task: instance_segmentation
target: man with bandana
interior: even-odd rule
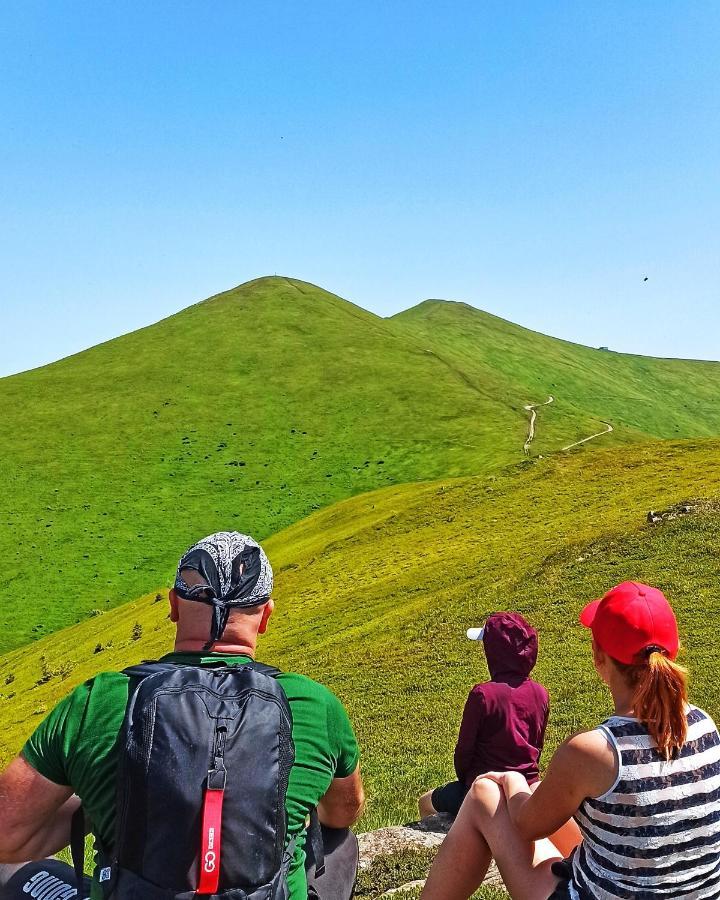
[[[116,813],[117,740],[128,703],[129,677],[120,671],[98,674],[62,700],[33,733],[18,756],[0,776],[0,864],[0,900],[30,896],[62,899],[77,896],[72,868],[50,857],[70,842],[72,816],[81,803],[94,833],[105,847],[112,843]],[[290,706],[295,759],[290,773],[286,799],[288,838],[297,838],[295,856],[288,875],[289,900],[343,900],[351,896],[357,863],[357,843],[348,829],[360,815],[364,800],[356,738],[342,704],[329,690],[306,676],[282,672],[276,677]],[[170,598],[170,617],[176,626],[175,648],[160,661],[182,665],[241,665],[254,661],[258,636],[264,634],[273,611],[273,573],[263,549],[250,537],[234,532],[221,532],[200,540],[181,559]],[[316,807],[322,827],[326,871],[315,868],[311,847],[304,853],[306,821]],[[97,870],[91,884],[88,878],[82,896],[103,897]]]

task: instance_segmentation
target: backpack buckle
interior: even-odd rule
[[[223,760],[216,759],[215,764],[215,768],[209,770],[207,774],[207,789],[209,790],[224,791],[226,786],[227,773],[222,761]]]

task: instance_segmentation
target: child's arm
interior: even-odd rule
[[[473,688],[468,697],[464,709],[454,756],[454,765],[458,780],[464,783],[472,765],[475,752],[477,738],[484,716],[484,705],[482,693]]]
[[[544,746],[545,735],[549,717],[550,708],[549,693],[543,688],[545,697],[544,716],[539,737],[539,742],[538,749],[541,754]]]

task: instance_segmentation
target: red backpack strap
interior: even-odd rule
[[[222,855],[222,847],[221,843],[223,806],[226,783],[226,771],[224,761],[224,751],[226,726],[219,726],[216,732],[213,768],[208,771],[203,803],[200,863],[200,876],[197,890],[197,894],[216,894],[218,889]]]

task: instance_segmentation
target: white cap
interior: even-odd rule
[[[467,638],[474,641],[478,641],[483,639],[484,631],[484,627],[474,627],[467,629],[466,635],[467,633]]]

